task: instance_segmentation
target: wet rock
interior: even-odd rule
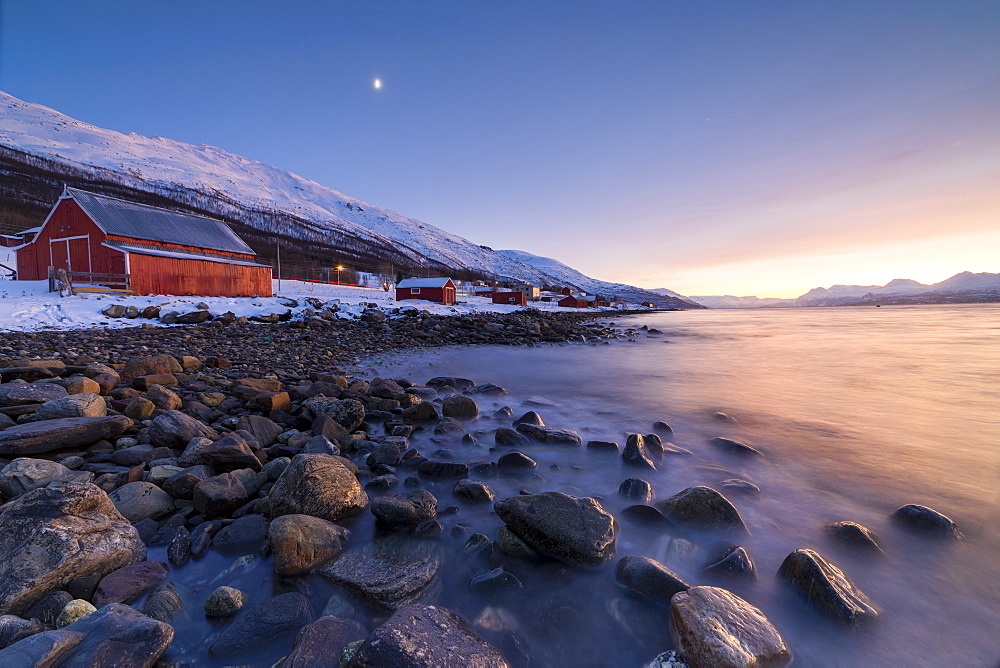
[[[471,479],[465,479],[457,482],[453,488],[452,493],[459,498],[471,502],[477,503],[492,502],[494,499],[494,495],[491,489],[484,483],[480,481]]]
[[[281,664],[281,668],[315,668],[332,664],[333,657],[338,657],[346,644],[365,638],[365,630],[357,622],[332,615],[322,617],[302,628],[296,637],[292,651]]]
[[[41,404],[67,396],[67,392],[65,388],[55,383],[5,383],[0,386],[0,407],[5,407],[37,404]]]
[[[579,498],[556,492],[514,496],[494,504],[494,509],[510,530],[536,550],[572,563],[589,564],[599,564],[613,557],[616,532],[616,520],[593,498]]]
[[[435,517],[437,510],[437,500],[429,491],[419,489],[390,496],[379,497],[371,501],[370,509],[376,520],[376,525],[382,528],[392,530],[414,527],[424,521]]]
[[[183,612],[183,601],[176,590],[176,585],[171,582],[164,582],[154,588],[147,598],[142,608],[142,613],[151,618],[168,624]]]
[[[108,573],[126,565],[145,559],[145,548],[137,533],[100,488],[88,483],[55,482],[46,488],[33,490],[11,502],[0,516],[0,552],[4,557],[0,562],[0,614],[19,614],[48,592],[63,586],[71,580],[97,572]]]
[[[760,489],[756,485],[749,481],[738,478],[730,478],[720,482],[719,487],[725,490],[729,493],[733,493],[747,495],[756,495],[760,494]]]
[[[501,427],[495,433],[494,440],[497,445],[508,447],[527,447],[531,445],[531,441],[528,437],[523,435],[512,429]]]
[[[90,445],[102,440],[114,441],[128,428],[133,425],[133,421],[123,416],[109,416],[107,417],[89,417],[67,418],[26,423],[0,430],[0,456],[22,456],[46,453],[56,450],[77,448]]]
[[[465,431],[465,428],[462,422],[455,418],[449,417],[444,417],[434,426],[434,434],[438,435],[455,434],[461,433]]]
[[[759,456],[763,454],[760,451],[753,447],[742,442],[727,438],[721,437],[709,439],[708,443],[713,446],[731,454],[747,456]]]
[[[245,487],[241,478],[234,471],[207,478],[199,482],[195,486],[192,498],[195,509],[200,513],[210,518],[227,516],[245,504],[249,499],[250,493]]]
[[[462,395],[453,395],[445,398],[442,403],[442,416],[466,420],[476,418],[479,412],[478,406],[475,400],[470,397]]]
[[[695,666],[737,667],[742,666],[782,666],[791,662],[792,656],[779,633],[760,610],[728,591],[720,588],[699,586],[677,594],[670,602],[670,631],[676,647]]]
[[[496,549],[502,553],[515,558],[534,559],[539,557],[539,552],[529,545],[505,525],[499,528],[497,534]]]
[[[908,504],[898,509],[890,516],[895,520],[904,525],[917,530],[947,538],[959,540],[963,539],[963,535],[956,523],[946,516],[928,507],[914,504]],[[5,432],[0,432],[0,439],[2,439]]]
[[[522,423],[517,426],[517,431],[526,436],[536,441],[547,444],[578,446],[582,446],[582,439],[577,432],[571,430],[557,429],[542,427],[526,423]]]
[[[667,529],[673,527],[672,522],[657,509],[654,507],[642,504],[636,504],[625,507],[620,514],[621,517],[634,523],[652,526],[657,526]]]
[[[440,560],[430,545],[423,541],[381,540],[359,551],[342,554],[340,558],[322,569],[320,573],[335,583],[343,586],[365,600],[392,610],[418,599],[434,580],[440,568]]]
[[[173,498],[157,486],[147,482],[137,481],[125,485],[111,492],[108,496],[122,515],[131,522],[137,522],[146,518],[157,519],[174,511],[175,507]]]
[[[799,549],[789,554],[778,569],[778,577],[805,596],[813,605],[828,615],[853,627],[875,621],[879,614],[869,600],[840,569],[811,549]]]
[[[886,556],[879,544],[876,536],[871,530],[857,523],[848,521],[838,521],[825,526],[826,532],[846,547],[859,552]]]
[[[107,413],[107,405],[103,397],[97,394],[89,393],[80,393],[61,397],[46,402],[40,405],[35,414],[37,420],[48,420],[78,417],[104,417]]]
[[[393,666],[399,668],[423,668],[434,666],[453,668],[472,666],[479,668],[506,668],[508,664],[501,653],[494,647],[474,633],[466,619],[447,609],[439,606],[409,605],[397,610],[389,619],[370,634],[353,659],[352,665],[362,667]]]
[[[522,589],[522,584],[518,578],[511,573],[501,568],[497,568],[477,574],[471,579],[469,583],[470,590],[475,593],[486,594],[490,595],[505,592],[517,591]]]
[[[28,620],[12,615],[2,615],[0,618],[0,649],[5,648],[23,639],[45,631],[45,626],[36,620]]]
[[[364,421],[366,414],[364,404],[355,399],[331,399],[324,397],[314,397],[304,402],[303,406],[312,412],[315,417],[327,416],[331,418],[349,432],[352,432],[359,428]]]
[[[322,435],[316,435],[311,438],[302,449],[302,454],[322,454],[336,456],[342,454],[339,446],[335,445],[326,437]]]
[[[718,575],[724,577],[735,577],[751,579],[756,579],[756,570],[755,565],[747,550],[741,546],[728,546],[712,557],[708,561],[702,568],[702,572]]]
[[[423,476],[434,478],[447,478],[464,477],[468,476],[469,470],[468,465],[464,463],[439,461],[425,461],[420,463],[417,470]]]
[[[189,500],[193,498],[195,486],[200,482],[216,474],[208,465],[197,465],[190,466],[175,474],[162,483],[162,489],[176,499],[184,499]]]
[[[217,472],[222,473],[242,469],[251,469],[255,471],[261,471],[262,464],[243,437],[236,433],[231,433],[224,436],[202,450],[200,454],[201,461]]]
[[[436,407],[428,401],[422,401],[408,407],[403,410],[402,416],[407,422],[416,423],[428,422],[438,420],[440,416]]]
[[[639,434],[629,434],[622,454],[622,458],[625,463],[635,467],[655,470],[656,467],[651,458],[647,448],[645,438]]]
[[[209,648],[209,654],[217,658],[226,659],[248,655],[264,646],[277,644],[313,620],[313,614],[307,598],[299,592],[291,592],[273,597],[251,608],[240,616],[227,628]]]
[[[618,561],[616,568],[616,578],[619,583],[637,594],[654,601],[668,601],[676,593],[690,589],[690,585],[665,566],[654,560],[640,556],[627,556]]]
[[[220,550],[239,546],[248,549],[254,549],[263,543],[268,533],[268,522],[262,515],[249,514],[238,518],[230,524],[222,528],[215,536],[212,543],[213,547]]]
[[[673,436],[673,430],[669,424],[663,421],[655,421],[652,426],[654,433],[658,434],[662,436]]]
[[[620,445],[616,442],[596,440],[587,441],[586,447],[590,450],[610,452],[617,453],[620,449]]]
[[[268,538],[272,552],[275,571],[280,575],[302,575],[322,566],[339,555],[342,551],[349,535],[347,530],[326,520],[301,514],[291,514],[276,518],[268,527]]]
[[[221,586],[212,592],[206,600],[204,606],[205,613],[207,617],[218,618],[231,616],[239,612],[246,600],[246,594],[239,590],[228,586]]]
[[[704,486],[697,486],[688,488],[663,501],[656,502],[654,506],[675,523],[698,529],[707,529],[735,533],[749,533],[737,509],[721,494],[715,490]]]
[[[74,599],[68,603],[60,612],[55,621],[55,628],[63,628],[97,611],[96,607],[87,601],[78,599]]]
[[[653,488],[647,481],[637,478],[628,478],[620,484],[618,493],[620,497],[627,499],[634,500],[640,503],[649,503],[653,498]]]
[[[497,462],[498,469],[502,471],[520,471],[529,470],[537,467],[537,462],[529,456],[517,451],[513,451],[500,456]]]
[[[284,430],[282,426],[263,416],[257,415],[246,415],[241,417],[237,425],[237,430],[246,431],[262,447],[269,447],[273,445],[277,442],[278,437]]]
[[[26,493],[34,489],[45,487],[51,482],[67,478],[72,476],[72,472],[61,464],[46,460],[27,458],[21,458],[10,463],[0,471],[0,495],[5,499],[11,499]]]
[[[180,567],[186,564],[189,560],[191,556],[191,537],[189,532],[186,527],[180,526],[175,532],[168,545],[167,551],[168,561],[175,566]]]
[[[121,568],[105,576],[99,584],[93,598],[94,605],[99,608],[110,603],[130,603],[147,591],[164,580],[169,573],[169,567],[164,563],[156,561],[144,561]]]
[[[327,455],[300,454],[295,456],[271,489],[268,495],[272,517],[290,514],[305,514],[333,521],[361,510],[368,504],[368,497],[353,474],[339,458]]]
[[[180,449],[185,448],[191,440],[198,437],[211,439],[216,436],[215,431],[197,420],[179,411],[165,411],[152,420],[147,431],[152,445]]]

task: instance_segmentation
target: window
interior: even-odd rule
[[[420,294],[421,289],[419,288],[412,288],[411,287],[410,292],[411,295],[415,295]]]

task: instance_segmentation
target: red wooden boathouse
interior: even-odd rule
[[[47,279],[49,266],[74,272],[128,275],[132,293],[238,297],[243,296],[272,296],[271,267],[255,262],[255,252],[222,221],[141,204],[70,188],[66,188],[33,240],[17,249],[18,276],[22,281]]]
[[[524,307],[527,306],[527,294],[523,292],[502,292],[498,291],[492,293],[492,303],[497,304],[512,304]]]
[[[430,301],[450,305],[454,304],[456,300],[456,287],[452,279],[445,277],[437,277],[435,278],[411,278],[403,280],[396,285],[396,300],[416,299]]]

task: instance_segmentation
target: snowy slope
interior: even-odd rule
[[[79,168],[93,168],[110,171],[125,178],[133,188],[157,194],[174,194],[183,189],[207,200],[221,200],[249,214],[243,222],[264,231],[310,240],[334,233],[399,250],[417,266],[426,266],[435,261],[455,269],[468,269],[503,279],[512,279],[539,284],[560,282],[537,268],[407,216],[362,201],[292,173],[207,145],[194,145],[163,138],[121,133],[80,122],[46,107],[28,103],[0,91],[0,145]],[[251,212],[279,212],[307,221],[308,225],[282,224],[279,230],[268,216],[252,219]]]

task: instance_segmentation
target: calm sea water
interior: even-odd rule
[[[742,541],[757,563],[757,582],[727,582],[699,572],[713,545],[707,540],[695,554],[677,554],[668,535],[621,520],[616,555],[641,554],[663,561],[690,583],[727,587],[763,610],[784,636],[799,666],[996,666],[1000,660],[1000,350],[1000,305],[951,306],[670,312],[616,321],[618,327],[656,327],[665,333],[598,345],[440,349],[380,359],[358,367],[358,376],[406,377],[421,383],[437,375],[455,375],[506,386],[508,395],[479,401],[484,417],[505,404],[521,415],[527,396],[542,395],[559,406],[537,408],[549,426],[577,429],[585,439],[624,442],[627,432],[648,433],[654,420],[665,420],[675,428],[673,442],[693,455],[668,457],[656,472],[636,472],[613,454],[541,444],[525,450],[540,463],[535,477],[486,479],[500,499],[524,489],[597,497],[616,517],[628,503],[616,497],[619,484],[629,476],[648,479],[660,500],[693,485],[715,485],[730,477],[744,477],[761,487],[760,496],[731,496],[753,533]],[[466,537],[452,534],[456,524],[493,537],[501,524],[489,507],[464,505],[451,497],[452,482],[424,482],[443,506],[458,505],[457,513],[440,517],[446,532],[435,544],[447,566],[425,602],[448,606],[472,621],[490,609],[507,611],[516,643],[534,666],[639,666],[670,646],[666,607],[643,603],[614,584],[614,560],[593,570],[511,560],[504,565],[526,585],[519,594],[490,600],[470,593],[466,582],[478,571],[461,549]],[[238,555],[210,555],[177,571],[191,611],[177,621],[178,634],[168,656],[174,660],[208,664],[205,651],[223,625],[207,634],[198,606],[214,587],[224,583],[245,589],[252,605],[282,591],[304,591],[318,614],[328,605],[371,629],[386,613],[368,609],[317,577],[278,580],[267,557],[233,568]],[[880,623],[851,632],[814,611],[774,579],[783,558],[796,548],[814,548],[844,570],[881,610]],[[963,543],[941,542],[900,529],[887,516],[907,502],[928,505],[954,518],[968,537]],[[411,443],[428,457],[444,446],[461,462],[496,461],[492,431],[510,422],[483,417],[470,425],[481,446],[433,442],[429,434],[416,434]],[[823,525],[836,520],[858,521],[877,533],[888,559],[867,559],[844,550],[824,536]],[[764,458],[731,459],[706,444],[715,435],[747,441],[765,453]],[[363,549],[374,537],[370,512],[346,523],[353,532],[347,550]],[[289,648],[278,647],[255,658],[253,665],[269,665]],[[510,654],[515,641],[480,630]],[[711,416],[720,410],[738,421],[724,424]]]

